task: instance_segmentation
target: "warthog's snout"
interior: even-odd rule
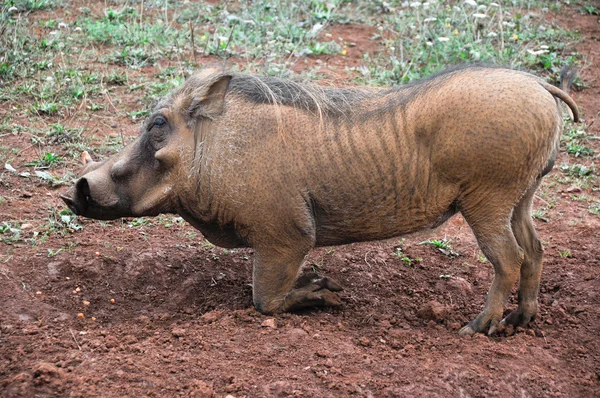
[[[123,201],[118,196],[115,191],[115,186],[109,177],[104,175],[101,168],[85,175],[78,180],[75,185],[64,194],[59,195],[73,213],[83,216],[107,220],[119,218],[125,215],[125,207]]]

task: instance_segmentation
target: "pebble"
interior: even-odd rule
[[[473,289],[472,285],[468,281],[463,278],[459,277],[454,277],[448,281],[447,284],[448,286],[458,293],[459,293],[464,296],[470,295],[473,291]]]
[[[220,318],[223,312],[214,310],[205,313],[200,317],[204,322],[210,323],[214,322]]]
[[[268,319],[267,319],[261,323],[261,326],[264,327],[275,329],[278,327],[274,318],[270,318]]]
[[[287,335],[293,338],[302,338],[308,335],[308,333],[304,330],[300,328],[292,328],[286,332]]]
[[[418,313],[420,317],[426,320],[430,320],[439,321],[443,320],[447,313],[448,312],[446,306],[434,300],[426,303],[419,308]]]
[[[185,336],[186,332],[186,330],[182,328],[174,328],[173,330],[172,328],[171,334],[175,337],[179,338]]]

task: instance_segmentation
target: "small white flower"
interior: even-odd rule
[[[78,32],[82,31],[82,28],[80,27],[76,27],[74,30],[74,32]]]
[[[465,0],[464,2],[469,5],[473,7],[476,7],[477,5],[476,1],[472,0]]]
[[[15,12],[18,11],[18,8],[13,6],[11,7],[6,11],[9,13]]]
[[[487,37],[497,37],[498,35],[494,32],[489,32],[487,35]]]
[[[546,27],[542,25],[541,25],[537,28],[542,31],[546,31]]]
[[[455,6],[453,6],[453,10],[456,12],[460,12],[463,10],[459,7]]]
[[[310,35],[315,36],[320,32],[323,27],[323,25],[319,23],[317,23],[311,28]]]
[[[546,45],[540,45],[540,48],[543,49],[547,49],[550,47]]]
[[[431,46],[434,44],[432,42],[428,41],[426,43],[427,46]]]
[[[477,18],[478,19],[484,19],[488,17],[486,14],[476,13],[472,15],[474,16],[473,17]]]
[[[430,3],[428,2],[426,2],[422,4],[424,10],[425,10],[429,9]]]
[[[413,8],[418,8],[422,5],[421,4],[420,2],[412,2],[411,4],[410,2],[410,7]]]
[[[549,51],[545,49],[541,50],[535,51],[529,49],[526,51],[530,54],[535,56],[548,53]]]
[[[51,82],[55,79],[51,76],[48,76],[46,79],[46,81]]]
[[[438,41],[442,42],[446,42],[450,40],[448,37],[438,37],[438,39],[437,37]]]
[[[48,33],[51,35],[55,35],[59,33],[58,31],[52,31]]]
[[[491,8],[492,7],[499,7],[499,4],[493,2],[489,4]]]
[[[432,22],[437,21],[437,18],[433,17],[429,17],[429,18],[424,19],[424,22]]]
[[[61,29],[67,29],[68,27],[68,25],[63,22],[61,22],[58,24],[58,28]]]

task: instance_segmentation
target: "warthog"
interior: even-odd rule
[[[189,78],[183,86],[158,103],[144,122],[138,138],[117,155],[103,162],[94,162],[86,155],[82,178],[62,197],[75,214],[100,219],[178,213],[213,243],[226,248],[251,247],[255,250],[253,273],[253,302],[259,312],[271,313],[315,306],[337,306],[342,303],[334,292],[341,289],[334,281],[311,274],[296,278],[304,258],[313,247],[390,238],[439,225],[460,211],[474,232],[482,252],[494,266],[495,274],[484,310],[459,333],[494,332],[501,323],[526,326],[536,314],[543,250],[530,216],[531,202],[543,176],[553,168],[563,124],[559,99],[566,103],[577,121],[577,104],[563,91],[530,74],[512,70],[474,66],[448,71],[420,82],[385,90],[327,88],[281,79],[207,69]],[[502,320],[503,306],[520,275],[518,308]]]

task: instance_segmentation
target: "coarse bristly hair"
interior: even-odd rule
[[[378,93],[376,89],[360,88],[332,88],[321,86],[308,82],[301,82],[273,77],[247,74],[238,74],[233,76],[229,86],[229,91],[233,94],[237,94],[254,103],[288,106],[315,113],[322,117],[347,115],[354,112],[358,104],[367,99],[374,98]]]
[[[253,103],[289,106],[318,114],[321,118],[328,117],[343,116],[347,117],[361,111],[360,105],[363,101],[391,94],[388,103],[384,105],[380,111],[393,108],[409,102],[420,94],[439,84],[439,80],[468,69],[489,69],[498,67],[485,65],[462,65],[447,69],[430,77],[390,88],[357,87],[351,88],[341,88],[325,87],[309,82],[249,74],[234,74],[229,86],[228,92],[239,95]],[[222,70],[220,74],[226,74]]]
[[[429,77],[393,87],[383,88],[364,87],[342,88],[325,87],[309,82],[243,73],[237,73],[231,74],[221,68],[206,68],[187,79],[181,88],[172,95],[188,94],[205,91],[210,85],[226,75],[232,75],[227,91],[228,95],[237,95],[251,103],[275,105],[277,114],[280,106],[287,106],[313,113],[322,120],[333,117],[350,117],[365,110],[361,105],[364,101],[387,96],[387,100],[380,104],[379,109],[371,109],[367,114],[381,114],[408,103],[420,95],[425,93],[453,75],[475,69],[494,69],[502,67],[492,65],[472,64],[451,67]],[[563,72],[566,81],[572,80],[572,74]],[[169,102],[168,97],[160,103]]]

